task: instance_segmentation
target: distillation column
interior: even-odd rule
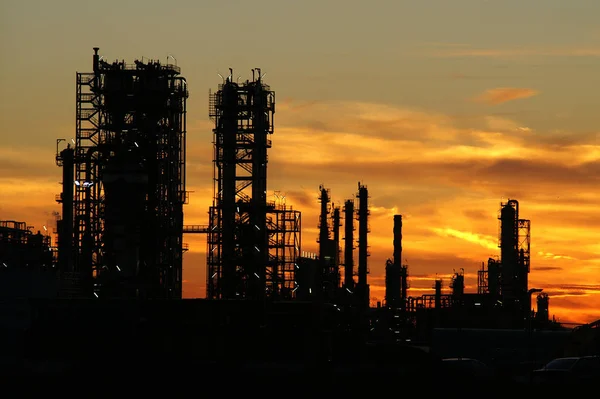
[[[74,210],[73,206],[74,190],[74,149],[68,144],[66,148],[61,151],[56,158],[57,164],[63,168],[62,184],[63,188],[59,198],[62,205],[62,218],[58,222],[57,226],[58,234],[58,264],[61,272],[73,272],[73,229],[74,225],[73,216]]]
[[[222,233],[220,252],[222,256],[222,265],[221,286],[223,298],[234,298],[240,287],[236,272],[237,255],[235,238],[236,234],[236,212],[240,212],[236,205],[236,143],[238,107],[238,91],[233,82],[227,81],[221,90],[221,116],[217,127],[218,131],[215,143],[215,159],[220,165],[220,175],[217,179],[217,188],[221,195],[217,197],[217,206],[220,210],[221,226],[217,227]]]
[[[116,151],[116,155],[110,159],[103,172],[103,182],[105,193],[105,230],[104,234],[105,250],[105,261],[108,270],[104,276],[104,294],[113,297],[135,297],[139,295],[138,289],[142,288],[143,292],[148,292],[151,287],[144,287],[140,280],[140,276],[147,284],[158,279],[155,271],[144,270],[143,245],[143,231],[149,226],[144,226],[144,222],[147,217],[145,209],[145,202],[148,190],[148,174],[125,147]]]
[[[358,195],[359,203],[358,218],[359,224],[358,253],[358,277],[357,290],[356,288],[359,303],[365,307],[369,307],[370,301],[370,297],[369,286],[367,281],[368,267],[368,232],[369,234],[368,221],[369,212],[368,205],[368,192],[367,187],[359,183],[359,190]]]
[[[247,296],[254,298],[261,298],[265,296],[266,282],[266,270],[269,259],[269,237],[266,224],[267,214],[267,150],[270,146],[268,136],[271,132],[268,109],[271,92],[265,88],[261,81],[261,69],[256,69],[258,76],[257,80],[249,85],[248,101],[252,104],[251,109],[253,134],[252,157],[252,197],[249,210],[250,224],[247,228],[247,236],[252,238],[251,242],[244,246],[246,253],[250,254],[249,259],[244,261],[244,267],[250,276],[247,287]]]
[[[386,306],[395,309],[400,307],[402,302],[402,286],[403,282],[402,275],[401,259],[402,253],[402,215],[394,215],[393,238],[393,259],[386,262]]]
[[[318,275],[318,281],[317,285],[322,291],[325,298],[330,297],[331,287],[331,268],[332,260],[330,256],[329,246],[330,242],[330,235],[328,219],[330,199],[328,190],[325,187],[321,186],[319,187],[320,193],[319,197],[321,208],[320,206],[319,227],[319,236],[318,240],[319,246],[319,260],[320,272]]]
[[[267,226],[267,214],[274,212],[274,205],[267,204],[267,151],[271,146],[269,135],[273,133],[273,115],[275,111],[274,93],[261,80],[262,76],[259,69],[254,69],[252,81],[238,83],[233,80],[232,69],[219,91],[210,96],[210,117],[215,121],[214,138],[214,201],[209,213],[207,275],[207,298],[264,298],[267,288],[267,269],[277,271],[276,260],[269,260],[269,230]],[[271,276],[276,283],[279,278]]]
[[[341,220],[340,210],[339,206],[334,208],[333,213],[333,247],[334,247],[332,271],[333,275],[333,281],[336,291],[338,291],[340,284],[340,274],[339,270],[340,260],[340,232]]]
[[[82,295],[97,298],[123,297],[181,298],[182,280],[182,260],[183,206],[185,202],[185,142],[187,85],[177,66],[154,61],[127,63],[123,61],[108,62],[98,55],[99,48],[94,48],[93,73],[77,73],[76,90],[76,133],[72,157],[65,149],[57,158],[58,165],[63,167],[63,215],[59,255],[66,270],[72,271],[71,279],[81,287]]]
[[[500,220],[501,224],[500,235],[501,263],[501,291],[503,302],[506,306],[513,306],[518,300],[519,294],[517,290],[518,282],[518,263],[519,259],[518,242],[518,202],[515,200],[509,200],[506,204],[502,204],[500,215]]]
[[[352,293],[355,287],[354,276],[354,261],[353,257],[354,251],[354,200],[346,200],[344,208],[345,230],[345,234],[344,241],[345,239],[344,254],[344,287],[347,293]]]

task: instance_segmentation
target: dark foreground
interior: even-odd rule
[[[268,309],[262,304],[246,302],[222,302],[194,301],[141,303],[128,301],[97,302],[27,301],[15,303],[3,303],[0,336],[0,380],[19,394],[37,390],[43,393],[82,396],[130,396],[136,394],[202,395],[208,393],[262,397],[335,394],[355,397],[381,391],[401,396],[404,391],[465,397],[481,396],[482,392],[515,394],[544,392],[545,386],[531,386],[528,376],[530,370],[509,366],[484,376],[458,369],[449,369],[439,356],[425,348],[397,342],[370,342],[363,328],[349,328],[342,313],[335,308],[306,303],[271,304]]]

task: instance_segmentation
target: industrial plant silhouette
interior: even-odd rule
[[[80,365],[122,367],[152,368],[159,362],[194,364],[212,375],[235,372],[247,379],[272,376],[280,381],[310,372],[339,393],[333,379],[390,374],[405,381],[454,377],[451,358],[476,359],[493,367],[493,377],[517,385],[519,366],[525,374],[560,356],[598,355],[598,321],[570,331],[549,317],[549,295],[527,284],[530,270],[530,220],[522,219],[519,201],[511,198],[499,206],[499,257],[489,259],[478,273],[477,292],[465,292],[464,271],[454,272],[450,294],[442,294],[442,280],[435,280],[435,294],[409,297],[410,268],[402,262],[402,215],[393,216],[393,252],[385,265],[385,300],[371,307],[369,283],[369,190],[362,181],[341,207],[332,203],[330,189],[319,185],[320,214],[317,255],[302,250],[301,211],[280,200],[267,199],[268,153],[274,131],[275,93],[264,81],[261,69],[251,70],[252,80],[234,79],[232,69],[210,96],[209,114],[214,123],[214,197],[206,226],[184,224],[184,207],[189,198],[186,189],[186,125],[188,86],[177,65],[155,61],[107,62],[94,47],[92,73],[77,73],[76,135],[73,141],[57,140],[56,162],[62,169],[62,193],[55,199],[63,206],[56,228],[58,238],[55,246],[46,232],[34,234],[25,222],[0,221],[0,294],[5,311],[3,330],[19,345],[12,345],[10,373],[34,373],[33,360],[54,359],[53,373],[76,373]],[[184,234],[203,234],[207,242],[206,300],[182,299]],[[532,311],[532,296],[536,293],[537,311]],[[475,373],[473,382],[489,381]],[[461,378],[469,379],[469,371],[461,371]]]

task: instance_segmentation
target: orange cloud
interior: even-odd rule
[[[581,322],[599,319],[600,292],[593,288],[600,285],[600,248],[595,239],[600,223],[599,197],[600,149],[595,135],[559,134],[526,129],[520,121],[483,115],[475,116],[467,129],[450,115],[380,104],[349,102],[299,102],[288,99],[279,103],[273,146],[269,153],[269,192],[278,191],[286,195],[287,203],[302,211],[302,250],[317,253],[318,185],[323,184],[330,189],[335,204],[355,196],[359,179],[369,187],[371,209],[369,245],[371,254],[369,261],[373,298],[383,299],[385,260],[392,256],[393,213],[403,214],[403,261],[409,265],[411,296],[433,292],[433,279],[442,277],[446,293],[453,270],[465,269],[467,292],[476,292],[476,274],[487,257],[497,255],[498,209],[501,200],[510,197],[520,200],[521,217],[532,219],[531,286],[549,291],[551,312],[563,320]],[[54,166],[54,147],[38,153],[0,151],[0,217],[26,221],[37,226],[44,225],[58,207],[52,200],[59,191],[60,169]],[[185,208],[185,224],[206,224],[208,208],[212,201],[212,124],[206,120],[189,122],[187,177],[190,202]],[[204,235],[190,235],[183,237],[190,249],[184,256],[184,296],[204,297],[206,276],[206,243]]]
[[[496,88],[488,90],[479,96],[475,98],[475,101],[489,104],[494,105],[500,104],[514,100],[527,98],[532,97],[538,94],[538,91],[532,89],[526,88],[514,88],[506,87],[504,88]]]

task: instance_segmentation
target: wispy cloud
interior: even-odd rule
[[[538,91],[530,88],[522,88],[504,87],[487,90],[483,93],[475,98],[475,101],[493,105],[501,104],[507,102],[515,100],[529,98],[534,96],[538,94]]]
[[[431,277],[421,278],[416,276],[440,276],[447,288],[452,270],[465,269],[466,285],[472,293],[476,284],[476,273],[489,256],[497,255],[498,207],[502,198],[516,198],[520,201],[521,216],[532,220],[532,285],[557,293],[566,291],[550,285],[559,279],[575,284],[599,285],[595,230],[600,226],[599,196],[600,149],[595,136],[553,135],[534,129],[521,129],[521,121],[484,114],[473,120],[474,127],[466,127],[450,115],[389,105],[351,102],[299,102],[287,99],[279,106],[277,128],[269,155],[269,196],[275,189],[286,194],[287,203],[302,211],[302,250],[317,252],[318,186],[323,183],[330,190],[335,203],[355,197],[358,179],[369,186],[371,200],[370,266],[374,296],[382,297],[385,262],[392,254],[393,213],[403,214],[403,259],[410,267],[411,296],[433,291]],[[49,147],[47,153],[36,154],[29,180],[15,179],[10,171],[31,168],[28,152],[0,151],[0,199],[2,217],[16,218],[35,225],[46,224],[51,211],[60,209],[53,202],[55,194],[60,191],[60,168],[46,167],[54,164],[54,149]],[[189,127],[198,132],[188,148],[188,189],[194,192],[184,212],[187,224],[206,224],[206,212],[211,203],[212,185],[210,125],[205,122],[192,122]],[[186,296],[201,297],[205,286],[205,237],[185,237],[190,246],[185,262]],[[581,310],[589,303],[600,305],[600,292],[578,287],[570,293],[585,290],[587,296],[558,297],[550,302],[563,312],[578,312],[569,301],[582,301]]]
[[[472,243],[476,244],[488,249],[493,250],[497,250],[498,246],[497,244],[497,240],[495,240],[491,237],[475,233],[462,231],[454,229],[448,228],[431,228],[435,233],[445,237],[451,237],[460,239]]]
[[[456,46],[440,45],[436,46],[432,45],[427,45],[424,54],[428,56],[437,57],[446,57],[450,58],[469,57],[494,58],[503,58],[544,57],[600,57],[600,47],[582,47],[538,48],[530,48],[526,47],[520,48],[478,48],[465,45]]]

